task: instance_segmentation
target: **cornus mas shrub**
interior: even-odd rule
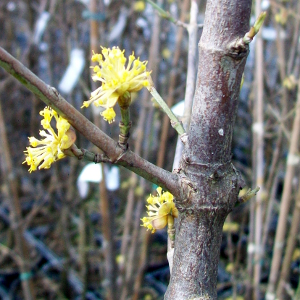
[[[101,85],[91,93],[90,99],[83,102],[82,108],[93,104],[102,108],[101,116],[110,124],[116,119],[115,105],[120,106],[119,140],[115,142],[65,100],[55,89],[48,86],[0,47],[0,65],[39,97],[48,106],[40,113],[43,117],[41,124],[44,130],[40,131],[41,140],[29,138],[30,146],[25,150],[26,162],[29,166],[29,172],[50,167],[53,163],[67,156],[99,163],[109,163],[125,167],[157,185],[157,194],[149,196],[146,201],[148,216],[141,219],[142,225],[153,232],[168,225],[169,243],[169,261],[171,272],[170,282],[165,296],[165,300],[198,299],[217,299],[217,272],[223,225],[226,217],[238,201],[246,201],[257,192],[250,191],[242,198],[238,198],[239,190],[244,186],[239,171],[231,163],[231,145],[234,121],[236,116],[240,86],[248,51],[248,46],[262,25],[265,14],[260,15],[253,27],[249,28],[251,1],[243,0],[233,2],[208,0],[206,10],[206,16],[201,39],[199,43],[199,55],[198,76],[189,128],[185,128],[166,104],[155,88],[151,78],[151,70],[147,70],[147,62],[142,62],[132,54],[127,58],[124,51],[117,47],[109,48],[102,47],[101,53],[92,55],[92,61],[97,65],[92,67],[93,71],[92,79]],[[147,88],[161,108],[170,118],[172,127],[176,130],[183,145],[183,150],[178,168],[171,172],[165,170],[152,164],[129,149],[128,142],[132,121],[130,116],[131,100],[131,93],[140,91],[143,87]],[[85,149],[78,149],[75,143],[76,139],[73,128],[102,150],[102,154],[97,154]],[[52,127],[55,120],[56,130]]]

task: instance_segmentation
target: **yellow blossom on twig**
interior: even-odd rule
[[[178,217],[178,211],[173,201],[173,195],[168,192],[162,192],[162,188],[158,187],[157,190],[158,196],[150,195],[147,200],[148,205],[147,206],[147,212],[148,216],[141,219],[143,223],[142,226],[143,226],[150,230],[154,233],[156,229],[161,229],[165,227],[169,222],[173,223],[174,218]]]
[[[65,157],[63,150],[67,149],[75,142],[76,138],[75,132],[71,130],[70,125],[67,120],[58,115],[56,111],[49,107],[47,107],[39,113],[44,117],[41,124],[45,130],[41,130],[39,134],[43,139],[39,140],[34,137],[29,137],[30,147],[27,147],[25,152],[26,160],[22,163],[27,163],[30,167],[29,172],[37,170],[37,166],[40,169],[46,169],[50,168],[51,164],[56,161]],[[56,124],[57,134],[51,125],[51,121],[54,117]]]
[[[89,101],[84,101],[82,107],[88,107],[92,102],[96,106],[100,106],[105,108],[105,111],[100,114],[110,123],[114,121],[115,115],[113,108],[121,97],[129,93],[136,92],[149,85],[147,77],[150,73],[146,71],[147,61],[142,62],[132,54],[130,55],[126,66],[125,66],[127,59],[124,55],[125,50],[121,51],[118,47],[114,47],[111,49],[102,47],[102,54],[94,53],[91,60],[99,64],[93,67],[92,66],[94,72],[92,79],[95,81],[100,81],[102,85],[97,89],[91,93],[91,97]],[[125,99],[128,99],[128,103],[122,104],[128,107],[130,103],[130,97],[125,96]]]

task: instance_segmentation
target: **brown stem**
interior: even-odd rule
[[[267,242],[269,230],[271,225],[273,208],[275,204],[276,192],[277,192],[278,184],[278,174],[276,175],[274,179],[272,188],[271,190],[268,194],[268,203],[266,213],[265,222],[263,230],[262,245],[263,253],[265,256],[265,250]]]
[[[132,299],[135,300],[139,300],[139,291],[142,284],[143,276],[146,267],[146,263],[148,255],[148,247],[150,242],[151,236],[151,235],[150,231],[146,231],[145,235],[144,233],[141,249],[141,254],[139,262],[139,267],[138,272],[134,285],[134,294]]]
[[[121,292],[120,299],[126,299],[127,295],[128,289],[127,283],[125,279],[125,267],[127,266],[128,248],[131,237],[131,233],[132,221],[134,210],[134,204],[135,200],[134,193],[136,187],[137,177],[135,174],[132,174],[131,179],[130,177],[131,185],[127,195],[127,200],[125,213],[124,228],[122,237],[121,250],[121,256],[123,260],[120,264],[120,269],[119,267],[120,275],[120,281],[119,283]]]
[[[105,275],[107,298],[109,300],[116,300],[116,280],[115,282],[116,274],[116,268],[115,257],[116,257],[114,244],[113,229],[114,229],[113,204],[108,197],[106,187],[105,180],[104,168],[104,164],[102,164],[102,178],[104,178],[100,183],[100,210],[102,219],[101,224],[102,231],[103,235],[103,244],[105,259]]]
[[[144,206],[144,201],[139,197],[138,196],[137,203],[135,210],[136,215],[135,219],[133,223],[133,231],[131,237],[131,247],[129,248],[128,259],[127,267],[125,276],[127,289],[132,289],[133,278],[132,278],[134,274],[133,275],[134,268],[135,270],[138,264],[136,260],[136,255],[139,243],[139,234],[141,230],[140,221],[141,216]]]
[[[88,283],[88,266],[87,245],[87,223],[86,208],[84,204],[80,211],[79,235],[79,239],[78,246],[79,257],[80,275],[83,286],[81,295],[81,299],[85,299]]]
[[[259,300],[260,298],[260,290],[261,258],[262,253],[261,252],[262,224],[262,210],[264,191],[264,96],[263,89],[264,91],[263,80],[263,41],[261,36],[261,32],[259,32],[256,39],[256,54],[255,69],[256,91],[255,105],[256,109],[254,113],[254,120],[257,130],[253,130],[253,139],[256,139],[255,160],[256,168],[256,182],[255,186],[259,186],[262,190],[256,196],[255,219],[255,244],[254,267],[254,279],[255,295],[254,299]],[[261,1],[259,0],[255,4],[256,17],[261,13]]]
[[[296,198],[295,208],[293,214],[291,227],[287,243],[287,245],[283,262],[278,286],[277,293],[276,293],[279,299],[286,299],[285,286],[288,282],[290,275],[290,271],[292,258],[296,243],[296,238],[299,231],[300,217],[300,188],[299,186]]]

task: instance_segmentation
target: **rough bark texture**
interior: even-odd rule
[[[174,259],[170,283],[165,298],[166,300],[187,299],[217,299],[216,287],[220,245],[222,236],[222,227],[226,217],[236,202],[241,184],[239,174],[231,163],[231,147],[233,127],[237,110],[239,89],[248,51],[247,47],[236,49],[232,46],[236,40],[242,38],[249,29],[249,20],[251,8],[251,0],[219,0],[208,0],[203,33],[199,45],[199,61],[197,85],[188,140],[178,172],[182,179],[182,195],[176,202],[180,212],[179,219],[177,223]]]

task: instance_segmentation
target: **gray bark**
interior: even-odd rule
[[[188,299],[217,299],[216,287],[220,245],[222,236],[222,227],[226,217],[235,205],[242,182],[238,172],[231,163],[231,149],[233,128],[237,110],[240,83],[248,52],[247,46],[236,49],[233,45],[235,41],[243,37],[249,28],[249,21],[251,9],[251,0],[208,0],[207,5],[203,32],[199,44],[199,62],[197,83],[190,129],[187,144],[184,150],[178,173],[181,178],[181,196],[175,200],[180,213],[177,224],[173,267],[169,286],[165,296],[165,300]]]

